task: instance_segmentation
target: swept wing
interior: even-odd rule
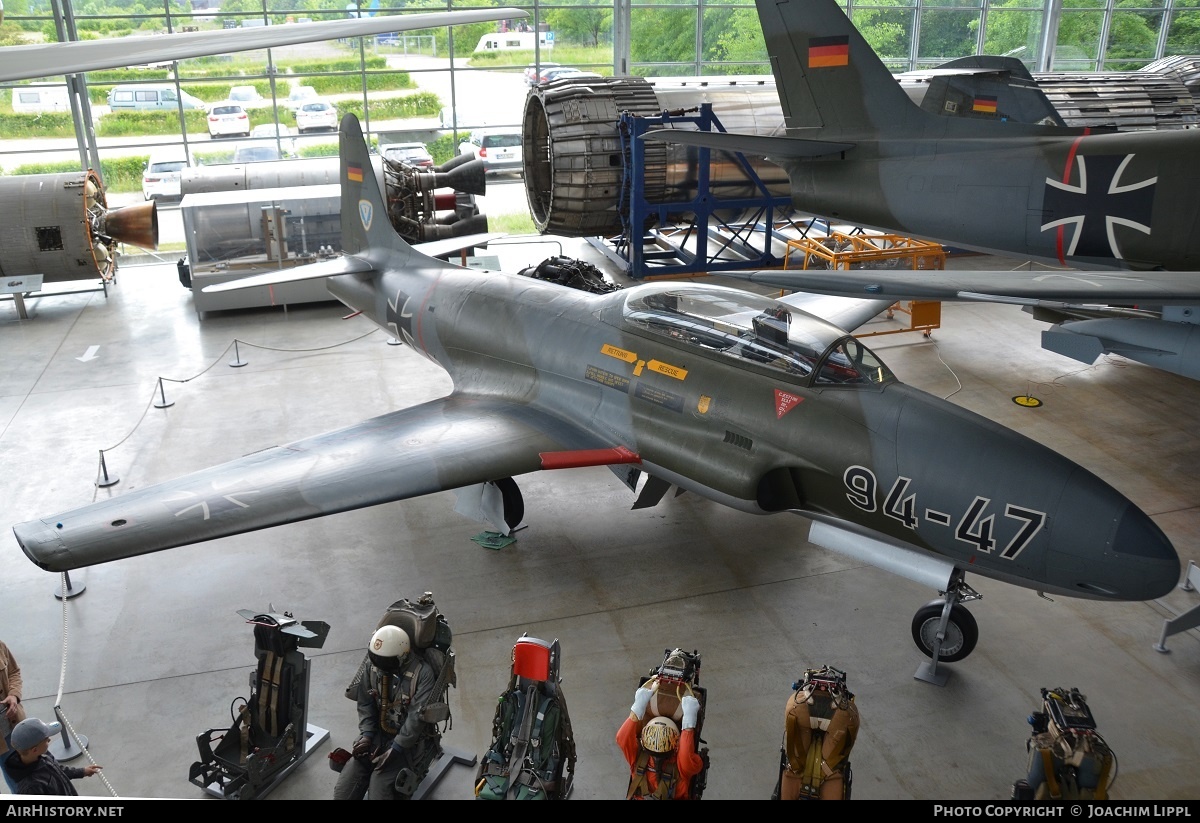
[[[543,453],[610,445],[550,415],[518,404],[454,395],[384,415],[339,430],[268,449],[195,473],[65,513],[19,524],[13,528],[20,545],[33,562],[50,571],[60,571],[504,478],[541,469]]]

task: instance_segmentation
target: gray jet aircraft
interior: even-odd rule
[[[46,570],[63,571],[445,490],[469,490],[498,513],[489,522],[505,533],[520,523],[524,506],[515,478],[533,472],[608,465],[635,492],[641,474],[648,475],[633,506],[654,506],[672,486],[748,513],[797,513],[813,521],[809,538],[929,585],[943,595],[915,613],[911,635],[932,662],[962,660],[975,647],[979,629],[962,601],[979,597],[963,579],[968,571],[1042,592],[1102,600],[1146,600],[1166,594],[1179,582],[1180,561],[1168,538],[1142,510],[1094,474],[1035,441],[898,381],[881,359],[846,331],[878,313],[885,302],[801,296],[783,301],[711,284],[657,283],[597,294],[513,274],[468,269],[426,256],[399,237],[389,222],[358,121],[347,115],[340,125],[342,258],[208,288],[223,289],[320,276],[337,299],[448,371],[455,387],[448,396],[68,511],[19,523],[13,530],[27,557]],[[827,309],[840,326],[799,306]]]
[[[788,172],[795,208],[839,222],[923,238],[959,247],[1086,270],[927,273],[923,272],[756,272],[752,279],[789,288],[850,296],[1003,301],[1034,306],[1034,315],[1058,324],[1042,334],[1044,347],[1089,363],[1106,351],[1192,378],[1200,378],[1200,258],[1200,210],[1196,209],[1200,174],[1200,132],[1192,130],[1093,133],[1090,129],[1026,123],[1008,119],[994,96],[963,102],[957,116],[927,112],[914,104],[834,0],[757,0],[758,11],[785,117],[786,137],[658,129],[644,138],[765,156]]]

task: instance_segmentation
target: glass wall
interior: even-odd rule
[[[745,0],[557,0],[505,3],[501,0],[222,0],[173,0],[6,0],[0,45],[102,37],[150,37],[183,30],[289,25],[356,15],[385,16],[502,4],[528,10],[529,18],[293,46],[90,73],[84,79],[89,110],[81,113],[81,137],[69,110],[63,77],[0,86],[0,168],[5,174],[56,171],[81,161],[80,142],[89,142],[99,150],[109,188],[140,189],[142,164],[153,148],[167,142],[183,144],[201,163],[230,162],[238,141],[253,140],[273,147],[282,156],[335,155],[336,134],[296,111],[314,101],[328,102],[339,114],[357,113],[374,143],[426,142],[438,164],[470,148],[471,133],[483,127],[519,127],[525,95],[553,67],[610,75],[619,67],[646,76],[769,74],[755,6]],[[950,59],[978,53],[1015,55],[1034,71],[1132,71],[1167,55],[1200,55],[1200,0],[1063,0],[1056,18],[1037,0],[848,0],[844,5],[867,40],[895,72],[930,67]],[[242,105],[247,129],[215,123],[209,110],[221,103]],[[1041,53],[1045,42],[1056,43],[1048,62]]]

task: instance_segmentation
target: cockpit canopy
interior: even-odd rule
[[[896,380],[893,374],[866,346],[836,326],[776,300],[724,287],[671,284],[660,288],[630,290],[623,306],[623,319],[630,325],[671,339],[687,347],[778,370],[802,385],[877,385]]]

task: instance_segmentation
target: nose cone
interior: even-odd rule
[[[1084,469],[1078,467],[1065,486],[1051,533],[1051,550],[1046,562],[1049,573],[1066,582],[1083,597],[1137,601],[1163,597],[1179,583],[1181,573],[1180,560],[1169,539],[1150,517],[1117,491]]]
[[[897,474],[913,479],[916,510],[924,513],[916,530],[926,542],[967,570],[1046,592],[1091,599],[1148,600],[1167,594],[1180,580],[1180,558],[1162,530],[1130,500],[1100,478],[1050,448],[973,413],[905,386],[906,395],[896,428]]]

